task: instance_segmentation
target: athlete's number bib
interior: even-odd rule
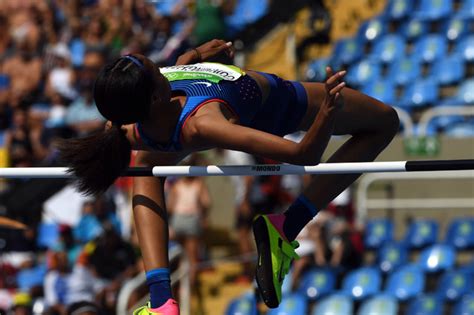
[[[222,80],[231,81],[235,81],[246,73],[236,66],[214,63],[196,63],[198,64],[173,66],[160,68],[161,73],[170,81],[185,80],[207,80],[214,83],[218,83]]]

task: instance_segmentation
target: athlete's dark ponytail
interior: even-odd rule
[[[130,124],[144,120],[148,114],[152,97],[154,84],[152,75],[146,71],[140,61],[134,57],[128,56],[119,59],[113,63],[104,67],[98,76],[94,88],[94,98],[98,109],[103,116],[112,122],[112,125],[104,130],[82,138],[64,140],[58,144],[60,161],[69,168],[69,172],[76,177],[75,183],[80,191],[86,194],[96,195],[105,192],[126,169],[130,164],[131,146],[121,125]]]

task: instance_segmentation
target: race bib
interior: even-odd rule
[[[198,64],[173,66],[160,68],[161,73],[170,81],[187,80],[207,80],[214,83],[218,83],[223,80],[228,81],[235,81],[246,73],[236,66],[214,63],[196,63]]]

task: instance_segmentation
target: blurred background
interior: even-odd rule
[[[348,85],[396,107],[401,121],[400,133],[377,160],[456,159],[474,157],[474,0],[173,0],[0,0],[0,167],[58,166],[55,144],[58,139],[86,135],[104,128],[105,122],[95,108],[91,92],[97,72],[106,63],[125,53],[142,53],[161,66],[173,65],[180,54],[209,40],[219,38],[232,41],[236,49],[235,59],[226,61],[245,68],[274,73],[291,80],[323,81],[325,66],[347,70]],[[374,314],[474,314],[474,173],[470,171],[421,174],[366,174],[318,215],[299,236],[301,259],[295,262],[284,286],[283,302],[277,310],[268,311],[255,294],[253,275],[255,253],[250,228],[254,214],[282,212],[308,182],[308,176],[189,178],[169,178],[166,187],[170,217],[170,255],[176,299],[180,301],[182,314],[312,314]],[[0,227],[0,314],[129,314],[148,299],[140,253],[132,221],[130,200],[132,178],[122,178],[103,196],[85,199],[63,179],[0,180],[0,215],[28,224],[26,231]],[[214,150],[187,158],[185,165],[277,163],[237,152]],[[344,137],[334,137],[325,156],[344,142]],[[200,227],[191,232],[181,223],[190,220]],[[295,134],[288,137],[298,142],[302,134]]]

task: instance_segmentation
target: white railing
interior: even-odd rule
[[[449,180],[474,179],[474,171],[452,171],[428,172],[422,173],[418,172],[408,173],[375,173],[363,175],[357,185],[356,195],[357,223],[362,224],[366,221],[369,208],[370,209],[421,208],[427,208],[431,209],[442,208],[455,208],[474,209],[474,196],[463,198],[395,198],[391,199],[383,198],[375,198],[369,199],[368,194],[369,189],[372,184],[377,181],[419,180],[428,180],[433,179],[438,180],[451,179]],[[422,190],[423,186],[419,185],[419,189]]]
[[[474,116],[474,106],[438,106],[440,107],[435,107],[428,109],[424,112],[420,118],[419,125],[419,131],[418,129],[419,136],[426,136],[429,124],[432,119],[441,116],[452,116],[457,115],[470,116]]]

